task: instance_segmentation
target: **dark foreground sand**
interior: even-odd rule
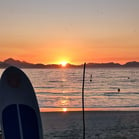
[[[86,139],[139,139],[139,110],[138,112],[132,111],[126,112],[128,111],[117,111],[119,112],[113,111],[97,111],[95,112],[91,111],[87,111],[89,112],[85,112],[86,126]],[[44,139],[82,139],[82,112],[42,112],[41,114],[42,118],[44,137]]]

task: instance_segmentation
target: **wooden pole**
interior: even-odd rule
[[[83,76],[82,89],[82,109],[83,123],[83,139],[85,139],[85,118],[84,105],[84,86],[85,82],[84,84],[85,80],[85,73],[86,63],[84,63],[83,72]]]

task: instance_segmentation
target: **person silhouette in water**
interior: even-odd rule
[[[90,76],[90,82],[92,82],[92,73]]]

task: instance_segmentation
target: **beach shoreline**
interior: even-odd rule
[[[92,112],[97,111],[139,111],[139,107],[112,107],[110,108],[84,108],[84,111],[87,111],[85,112],[90,111],[94,111]],[[69,108],[63,107],[65,108],[40,108],[40,112],[73,112],[76,111],[74,112],[80,111],[78,112],[82,111],[82,108]]]
[[[85,124],[86,129],[85,134],[86,132],[86,139],[133,139],[138,139],[139,137],[139,111],[86,111],[85,114],[85,120],[86,126]],[[75,111],[73,112],[41,112],[41,116],[42,120],[43,128],[44,139],[82,139],[83,130],[82,121],[82,112],[80,111]]]

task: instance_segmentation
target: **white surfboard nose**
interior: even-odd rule
[[[21,83],[21,78],[19,74],[15,72],[12,73],[12,72],[8,74],[7,75],[6,79],[7,78],[8,85],[13,88],[17,88],[20,87]]]

